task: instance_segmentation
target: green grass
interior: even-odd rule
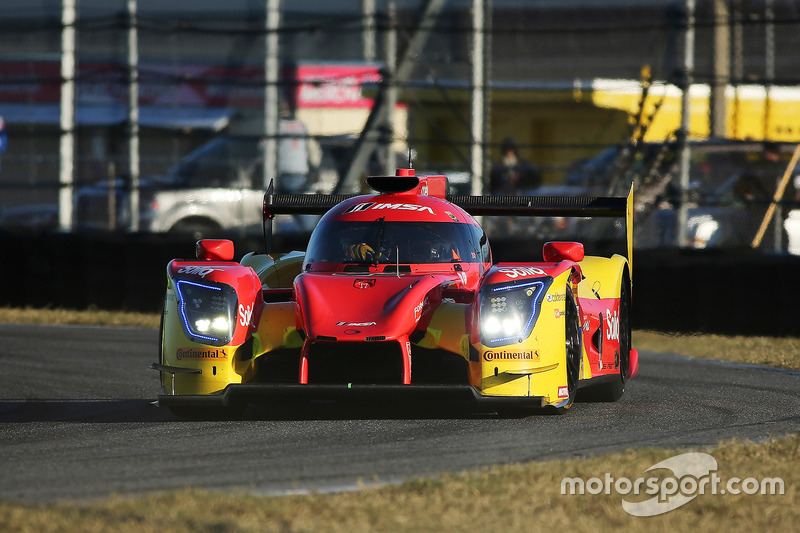
[[[608,495],[561,495],[560,486],[563,477],[602,478],[607,472],[615,478],[642,478],[649,467],[680,452],[676,450],[653,449],[631,450],[595,457],[492,467],[353,492],[274,497],[228,492],[214,492],[192,489],[135,496],[113,496],[100,502],[63,502],[52,505],[24,505],[0,501],[0,532],[118,531],[123,532],[252,532],[473,531],[592,531],[596,533],[624,531],[793,531],[800,522],[800,435],[762,443],[726,442],[706,450],[716,458],[721,479],[781,477],[785,484],[785,495],[702,495],[680,508],[657,517],[638,518],[627,515],[620,504],[623,497],[613,491]],[[725,359],[739,362],[800,369],[800,338],[730,337],[711,335],[675,335],[646,331],[634,331],[634,346],[641,350]],[[121,325],[157,328],[159,316],[151,314],[60,310],[0,309],[0,322]]]
[[[646,331],[634,331],[632,337],[633,346],[639,350],[666,353],[684,354],[702,358],[712,358],[750,364],[763,365],[789,369],[800,370],[800,338],[792,337],[746,336],[699,335],[683,335]]]

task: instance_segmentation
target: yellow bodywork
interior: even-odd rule
[[[228,345],[220,347],[213,347],[188,340],[181,326],[177,308],[177,300],[172,282],[168,277],[164,306],[161,365],[200,372],[190,373],[161,373],[162,387],[166,394],[187,395],[205,395],[220,392],[228,385],[248,382],[256,372],[257,356],[280,347],[300,347],[302,342],[294,327],[295,319],[294,305],[290,302],[266,303],[256,330],[252,336],[252,345]],[[242,259],[241,264],[253,268],[259,276],[264,288],[290,288],[294,277],[299,274],[303,253],[292,253],[273,257],[263,254],[249,254]]]
[[[548,404],[555,404],[566,399],[562,389],[567,386],[565,330],[565,298],[571,272],[567,271],[555,278],[548,292],[553,297],[542,300],[540,314],[531,335],[520,343],[494,348],[486,346],[479,342],[472,344],[478,355],[478,361],[470,361],[470,382],[485,396],[542,396]],[[587,256],[579,263],[584,279],[578,284],[577,294],[578,298],[619,298],[624,274],[628,267],[626,259],[619,254],[610,258]],[[579,379],[592,378],[591,370],[586,351],[586,346],[582,343],[582,360]]]
[[[166,394],[171,394],[174,384],[174,393],[179,395],[186,394],[211,394],[221,390],[231,383],[241,383],[250,377],[254,371],[252,360],[243,361],[236,352],[239,347],[230,345],[215,347],[197,343],[187,339],[180,325],[178,317],[177,300],[173,288],[169,282],[164,304],[164,325],[162,343],[162,364],[172,367],[201,371],[197,373],[177,373],[173,375],[166,372],[161,372],[163,389]]]
[[[565,324],[564,318],[566,289],[569,283],[570,272],[566,271],[555,278],[547,293],[558,297],[543,300],[538,320],[530,336],[519,343],[494,348],[486,346],[479,342],[473,344],[473,348],[477,351],[479,361],[470,361],[470,382],[485,396],[537,396],[546,398],[547,403],[556,403],[559,397],[558,389],[567,385],[566,365]]]

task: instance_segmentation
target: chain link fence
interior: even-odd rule
[[[354,0],[330,6],[310,1],[281,2],[278,58],[281,65],[279,88],[284,102],[307,127],[301,136],[278,135],[308,141],[309,164],[305,192],[329,193],[348,170],[354,146],[379,92],[393,86],[399,94],[394,121],[379,131],[393,148],[375,153],[363,173],[382,172],[386,161],[411,148],[417,170],[448,172],[458,193],[470,184],[470,118],[474,34],[472,10],[476,5],[485,10],[486,105],[484,186],[488,187],[493,161],[498,162],[503,138],[514,137],[520,157],[532,161],[542,174],[543,194],[620,190],[635,181],[642,189],[640,247],[674,246],[676,131],[657,122],[675,112],[665,95],[688,80],[682,59],[687,18],[684,1],[446,1],[430,26],[419,27],[420,11],[428,1],[363,2]],[[256,226],[261,213],[248,205],[263,192],[258,147],[265,139],[263,129],[266,1],[191,2],[139,0],[137,11],[140,162],[143,231],[167,231],[178,228],[199,234],[219,228],[198,217],[188,220],[163,215],[191,196],[186,189],[225,189],[228,195],[223,213],[228,227]],[[764,214],[800,134],[800,104],[793,91],[800,81],[800,3],[782,0],[700,0],[694,12],[696,43],[691,82],[709,87],[722,82],[729,94],[727,137],[739,142],[704,142],[727,147],[711,156],[698,139],[691,188],[690,247],[748,246],[753,222]],[[58,232],[62,5],[57,1],[31,7],[27,2],[10,0],[0,5],[0,110],[9,140],[0,160],[0,226]],[[131,25],[124,1],[84,0],[78,3],[74,190],[74,231],[125,229],[128,156],[126,100],[129,88],[127,33]],[[790,250],[792,237],[779,227],[792,219],[795,184],[792,180],[763,246],[770,250]],[[397,58],[418,31],[429,31],[408,79],[398,81],[386,70],[387,58]],[[581,221],[548,220],[516,231],[547,236],[581,236]],[[694,139],[710,135],[708,108],[689,129]],[[759,173],[757,194],[744,193],[734,177]],[[754,87],[772,96],[751,110],[745,94]],[[737,128],[745,115],[758,118],[759,136]],[[714,54],[719,29],[727,36],[725,52]],[[658,104],[646,108],[643,98],[645,81]],[[624,94],[633,96],[630,104],[614,103]],[[776,145],[779,159],[764,165]],[[305,230],[311,221],[294,223]]]

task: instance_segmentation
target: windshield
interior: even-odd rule
[[[350,222],[342,221],[328,221],[320,223],[313,232],[306,255],[306,263],[406,264],[472,262],[490,262],[488,245],[481,229],[477,226],[462,223],[385,221],[383,217],[373,221]]]
[[[211,187],[252,186],[254,177],[261,179],[259,145],[258,140],[221,137],[208,142],[189,154],[171,169],[168,174],[184,185],[190,187]]]

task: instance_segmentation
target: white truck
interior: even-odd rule
[[[197,238],[223,233],[243,235],[261,235],[262,203],[264,194],[262,149],[258,139],[249,137],[220,136],[199,147],[181,160],[164,175],[141,179],[139,185],[140,207],[139,231],[158,233],[173,232],[188,233]],[[78,189],[75,200],[75,228],[80,231],[106,231],[123,230],[129,226],[128,196],[124,180],[118,179],[113,184],[101,183]],[[336,184],[350,141],[343,138],[330,138],[317,145],[318,157],[313,157],[304,175],[295,168],[293,172],[280,175],[276,178],[277,189],[290,193],[329,193]],[[313,227],[314,217],[294,217],[279,222],[285,231],[310,231]],[[305,137],[280,139],[290,143],[305,143],[311,139]]]

